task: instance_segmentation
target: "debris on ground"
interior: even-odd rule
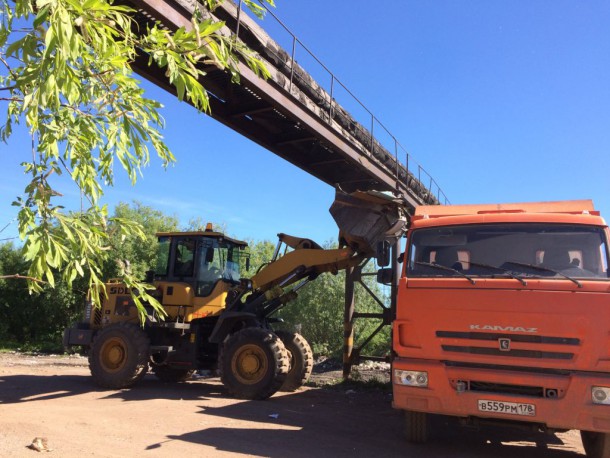
[[[48,443],[48,439],[45,437],[35,437],[30,445],[28,445],[28,448],[40,452],[50,452],[52,449],[49,448]]]

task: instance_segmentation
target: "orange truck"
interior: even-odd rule
[[[424,443],[428,438],[430,413],[458,417],[463,423],[475,425],[489,421],[523,425],[546,432],[579,429],[588,457],[610,457],[610,282],[608,266],[608,227],[589,199],[577,201],[489,205],[422,206],[417,209],[411,221],[397,295],[396,318],[393,324],[393,378],[394,406],[405,411],[407,440]]]

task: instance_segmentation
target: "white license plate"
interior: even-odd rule
[[[536,416],[536,407],[534,404],[524,403],[519,403],[490,400],[478,400],[478,409],[480,412],[499,413],[524,416]]]

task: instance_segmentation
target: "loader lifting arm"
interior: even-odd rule
[[[369,192],[346,194],[338,190],[335,200],[330,210],[340,229],[339,248],[325,249],[310,239],[295,237],[282,233],[278,234],[278,244],[271,261],[261,267],[258,272],[228,299],[227,311],[251,313],[259,319],[265,319],[296,297],[297,290],[326,271],[334,274],[359,264],[366,258],[374,257],[384,244],[393,244],[406,231],[406,215],[403,204],[395,198],[381,193]],[[249,292],[253,293],[242,303],[241,299]]]

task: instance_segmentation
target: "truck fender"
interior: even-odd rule
[[[222,342],[226,337],[234,328],[235,324],[239,322],[256,322],[256,315],[252,313],[233,311],[228,311],[221,314],[209,338],[209,342],[218,344]]]

